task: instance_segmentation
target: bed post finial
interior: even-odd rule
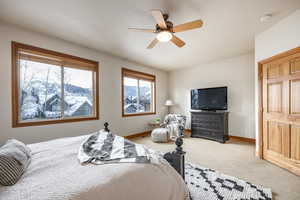
[[[175,143],[177,147],[176,148],[176,152],[182,154],[183,153],[182,149],[183,141],[181,137],[177,137]]]
[[[109,126],[108,122],[105,122],[104,125],[105,128],[103,129],[107,132],[111,131],[108,129],[108,124]]]

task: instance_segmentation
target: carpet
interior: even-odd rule
[[[190,192],[191,199],[194,200],[272,200],[272,194],[271,189],[262,187],[234,177],[226,175],[212,169],[202,167],[195,165],[191,163],[186,163],[185,168],[185,180]]]

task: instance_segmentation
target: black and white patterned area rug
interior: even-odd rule
[[[185,180],[189,188],[190,194],[192,200],[272,200],[272,194],[271,189],[256,185],[250,183],[240,179],[230,176],[222,174],[219,172],[208,168],[204,168],[190,163],[186,163],[185,168]]]

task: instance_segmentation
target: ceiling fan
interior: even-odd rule
[[[151,10],[151,13],[157,23],[155,29],[130,28],[128,29],[139,31],[147,32],[156,34],[156,38],[148,45],[147,49],[151,49],[152,48],[159,42],[166,42],[170,41],[180,48],[184,46],[185,42],[176,36],[175,37],[174,33],[186,31],[202,27],[203,23],[203,21],[201,20],[197,20],[182,24],[174,26],[172,22],[168,20],[169,15],[167,14],[163,14],[160,10],[156,9],[155,10]]]

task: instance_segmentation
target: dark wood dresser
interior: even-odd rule
[[[224,112],[217,112],[195,111],[191,111],[191,137],[196,137],[209,139],[217,141],[222,143],[226,143],[224,142],[229,139],[228,134],[228,112],[222,111]]]

